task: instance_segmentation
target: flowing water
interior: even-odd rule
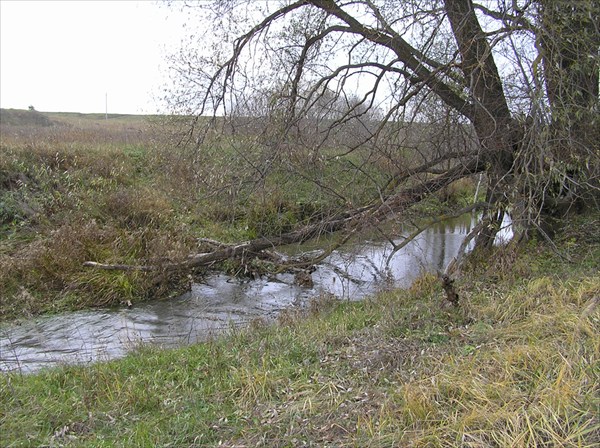
[[[395,254],[387,264],[392,248],[390,242],[370,241],[350,244],[329,256],[312,274],[314,286],[310,288],[298,286],[291,274],[281,274],[274,278],[262,278],[254,280],[241,280],[222,274],[211,275],[201,284],[194,284],[190,292],[176,299],[143,303],[128,309],[83,311],[36,318],[18,323],[5,324],[0,327],[0,371],[14,371],[31,372],[47,367],[70,363],[88,363],[121,357],[141,344],[158,344],[164,347],[175,347],[206,339],[215,333],[236,325],[242,325],[258,318],[274,318],[282,309],[305,304],[310,298],[325,294],[332,294],[346,300],[358,300],[388,285],[408,287],[415,278],[424,271],[442,270],[457,253],[461,244],[475,222],[470,215],[459,219],[433,226]]]

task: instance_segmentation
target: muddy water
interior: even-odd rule
[[[235,279],[222,274],[214,274],[201,284],[195,284],[190,292],[176,299],[137,305],[130,309],[85,311],[38,318],[0,327],[0,371],[19,371],[28,372],[65,363],[88,363],[121,357],[141,344],[158,344],[164,347],[174,347],[205,339],[211,335],[235,325],[247,323],[256,318],[273,318],[283,309],[293,306],[303,306],[310,298],[326,293],[335,295],[343,299],[357,300],[376,291],[386,285],[406,287],[422,272],[443,269],[456,254],[464,238],[474,224],[473,219],[469,216],[430,228],[398,253],[386,264],[393,247],[388,243],[373,241],[352,244],[332,254],[313,274],[314,287],[308,288],[296,285],[292,275],[288,274],[248,281]]]

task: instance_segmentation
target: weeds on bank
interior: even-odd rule
[[[109,125],[101,121],[97,124],[77,127],[68,123],[40,128],[2,126],[0,163],[0,319],[93,306],[104,306],[140,300],[154,292],[150,276],[132,272],[119,273],[94,271],[83,268],[83,262],[89,260],[138,264],[144,261],[177,260],[193,250],[195,239],[179,217],[183,208],[180,201],[168,195],[168,183],[160,176],[150,134],[129,127]]]
[[[276,326],[257,321],[247,330],[233,330],[230,335],[182,349],[168,351],[147,347],[122,360],[82,367],[66,367],[28,376],[13,374],[2,377],[0,425],[9,446],[51,444],[70,446],[127,446],[136,445],[185,446],[423,446],[505,447],[554,446],[592,447],[600,443],[600,339],[600,284],[597,243],[581,254],[574,266],[560,263],[550,248],[530,247],[511,262],[505,262],[505,272],[492,278],[484,265],[468,271],[458,285],[461,296],[461,308],[447,307],[435,276],[422,276],[409,291],[388,291],[362,303],[342,303],[325,296],[314,300],[309,309],[284,312]]]

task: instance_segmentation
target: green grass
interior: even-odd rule
[[[574,259],[569,264],[544,245],[496,250],[487,263],[474,258],[457,284],[461,297],[461,308],[446,306],[438,280],[433,275],[420,278],[409,291],[389,291],[359,303],[340,303],[324,297],[314,301],[307,312],[284,312],[276,326],[256,322],[251,327],[205,343],[170,351],[144,347],[124,359],[85,367],[62,367],[31,375],[8,374],[0,378],[0,423],[4,446],[308,446],[354,447],[358,446],[521,447],[541,446],[590,447],[600,444],[600,303],[600,242],[587,231],[598,223],[598,217],[573,223],[558,241],[559,249]]]

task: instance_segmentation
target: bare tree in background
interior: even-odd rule
[[[407,0],[402,2],[385,0],[325,0],[271,1],[221,0],[212,2],[186,2],[183,7],[203,15],[197,23],[199,37],[172,60],[177,88],[169,95],[175,112],[195,116],[181,141],[201,154],[205,129],[214,130],[215,123],[202,118],[208,115],[221,116],[227,132],[245,136],[244,147],[237,150],[239,166],[247,166],[245,182],[260,181],[274,167],[288,166],[302,176],[311,176],[303,167],[352,154],[356,156],[348,165],[356,174],[356,181],[370,186],[371,196],[357,204],[348,199],[343,188],[334,188],[324,176],[310,178],[325,192],[340,198],[340,210],[323,218],[321,222],[290,230],[281,242],[302,241],[321,231],[343,230],[347,235],[366,225],[375,226],[459,179],[479,173],[486,174],[486,211],[476,237],[477,246],[491,246],[505,213],[510,212],[518,235],[526,236],[533,227],[545,234],[545,215],[561,216],[585,195],[594,200],[598,198],[599,132],[598,76],[600,65],[599,1],[593,0],[562,1],[558,0]],[[383,179],[370,176],[369,165],[385,166],[387,175]],[[263,148],[256,154],[246,150],[252,144]]]

